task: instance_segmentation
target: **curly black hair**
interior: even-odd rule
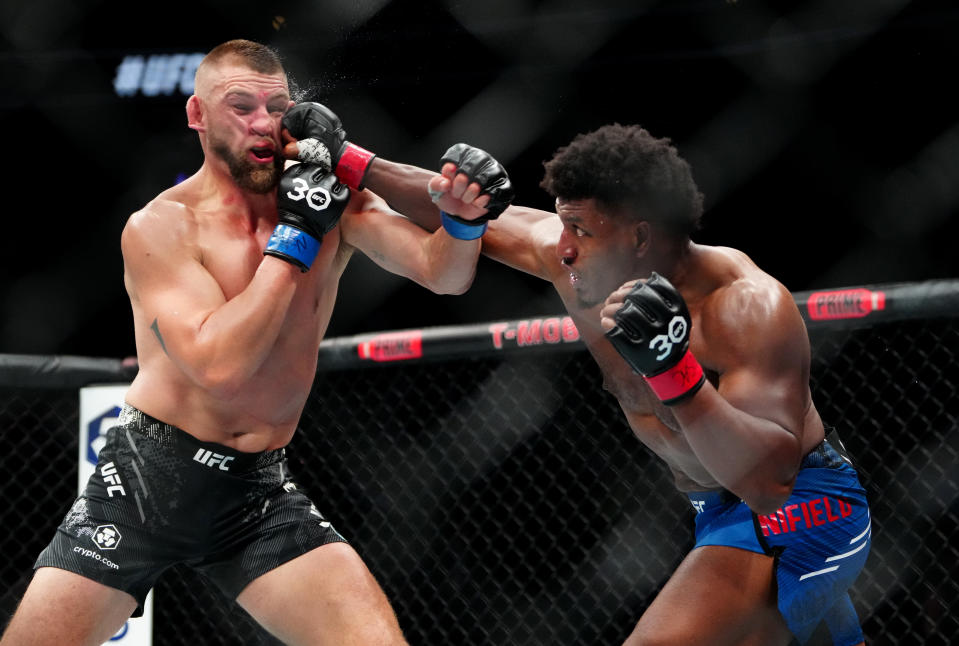
[[[544,164],[546,172],[540,186],[555,198],[568,200],[593,199],[608,207],[624,207],[637,219],[660,223],[675,233],[688,236],[699,228],[703,209],[703,197],[695,184],[689,164],[681,158],[669,139],[654,137],[639,125],[610,124],[591,132],[577,135],[570,144],[558,149],[553,158]]]

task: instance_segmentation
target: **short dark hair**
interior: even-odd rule
[[[570,144],[558,149],[551,160],[545,163],[545,177],[539,185],[555,198],[571,200],[592,198],[608,207],[627,207],[635,218],[659,223],[676,232],[687,236],[699,228],[703,207],[703,197],[693,179],[690,165],[681,158],[669,139],[655,137],[638,125],[610,124],[591,132],[577,135]]]
[[[284,73],[284,68],[280,57],[277,51],[271,47],[253,41],[242,39],[235,39],[219,44],[204,57],[203,64],[216,64],[229,57],[237,58],[255,72],[266,74]]]

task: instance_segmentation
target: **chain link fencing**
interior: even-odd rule
[[[357,549],[387,593],[411,645],[620,644],[692,544],[693,511],[662,464],[634,438],[591,357],[577,344],[560,344],[533,352],[483,354],[319,372],[299,431],[288,451],[297,482]],[[959,332],[955,318],[936,316],[845,326],[810,326],[813,349],[812,385],[815,401],[826,423],[836,428],[857,463],[873,509],[873,545],[866,567],[851,591],[869,644],[949,644],[959,636]],[[0,389],[5,509],[0,570],[0,619],[6,621],[26,587],[34,561],[77,493],[77,389],[7,385]],[[238,607],[192,570],[175,566],[155,587],[154,638],[156,644],[276,644]],[[829,643],[823,630],[813,643]]]

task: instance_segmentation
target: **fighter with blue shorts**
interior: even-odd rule
[[[803,459],[792,495],[775,513],[760,516],[752,512],[744,502],[727,491],[691,492],[687,494],[696,512],[696,546],[729,546],[774,557],[779,609],[791,631],[801,643],[809,639],[821,621],[825,622],[836,646],[850,646],[864,642],[858,618],[847,591],[864,566],[871,545],[871,520],[864,490],[848,456],[834,435],[832,441],[837,447],[826,440]]]
[[[610,124],[574,137],[547,161],[541,186],[554,200],[556,213],[513,205],[488,226],[482,241],[484,255],[551,282],[567,308],[581,338],[601,369],[606,390],[616,397],[632,433],[669,466],[677,487],[698,506],[697,543],[639,619],[625,643],[629,646],[674,644],[678,646],[773,646],[805,641],[823,618],[840,646],[862,643],[862,633],[846,592],[867,559],[870,538],[868,506],[855,472],[829,442],[810,388],[811,348],[803,319],[790,291],[738,249],[693,242],[703,213],[703,199],[689,166],[669,139],[655,137],[639,125]],[[434,199],[466,197],[470,178],[483,178],[474,168],[490,160],[486,152],[463,144],[448,150],[440,175],[428,180]],[[399,200],[409,167],[402,167],[391,178],[381,171],[371,175],[369,186],[390,201]],[[428,212],[406,214],[429,227]]]

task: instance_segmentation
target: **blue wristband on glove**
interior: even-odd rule
[[[469,225],[457,220],[442,210],[441,213],[442,225],[449,235],[460,240],[473,240],[481,237],[487,231],[488,223],[484,222],[480,225]]]
[[[319,240],[299,229],[280,223],[275,228],[264,251],[265,254],[276,255],[291,260],[300,267],[303,272],[308,271],[322,244]]]

